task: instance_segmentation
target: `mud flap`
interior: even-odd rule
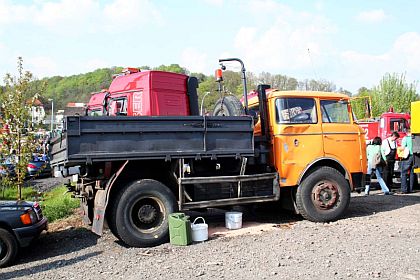
[[[102,232],[104,223],[106,204],[107,192],[106,190],[98,190],[95,197],[94,208],[94,212],[92,228],[92,232],[100,236],[102,236]]]

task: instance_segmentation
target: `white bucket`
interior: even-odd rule
[[[225,225],[227,229],[238,229],[242,228],[242,212],[226,212],[225,215]]]
[[[204,218],[202,217],[197,217],[191,225],[192,241],[197,242],[205,241],[208,240],[208,224],[206,224]],[[202,219],[203,223],[198,224],[194,223],[199,219]]]

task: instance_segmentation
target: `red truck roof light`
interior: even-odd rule
[[[127,74],[129,74],[141,72],[141,70],[137,68],[129,67],[127,67],[123,69],[122,72],[122,73]]]

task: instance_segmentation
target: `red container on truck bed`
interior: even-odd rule
[[[115,77],[109,88],[108,113],[110,115],[147,116],[185,116],[190,115],[190,109],[187,90],[187,81],[189,77],[185,75],[176,73],[159,71],[143,71],[139,72],[134,70],[133,72]]]

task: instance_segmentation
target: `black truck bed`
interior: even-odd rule
[[[89,164],[100,161],[134,160],[141,159],[162,159],[169,160],[173,158],[235,157],[244,156],[254,156],[253,119],[247,116],[235,117],[200,116],[166,117],[159,116],[153,117],[128,117],[124,116],[110,117],[69,116],[64,118],[64,132],[51,140],[51,166],[61,165],[70,166]]]

